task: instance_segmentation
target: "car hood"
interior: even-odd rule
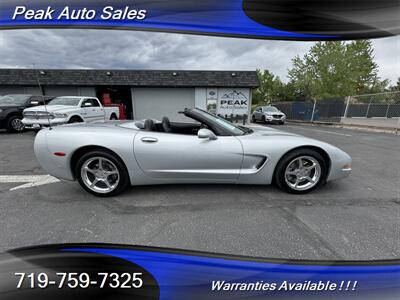
[[[276,112],[264,112],[264,114],[269,115],[284,115],[284,113],[280,111]]]
[[[268,127],[260,127],[256,126],[258,127],[251,127],[251,128],[254,132],[250,135],[259,137],[282,136],[302,136],[300,135],[299,135],[283,131],[275,129]]]
[[[22,107],[23,109],[24,105],[0,105],[0,109],[5,110],[18,108]]]
[[[78,109],[80,108],[76,106],[60,105],[51,105],[43,106],[45,105],[41,106],[38,106],[26,109],[25,108],[25,112],[56,112],[60,113]]]

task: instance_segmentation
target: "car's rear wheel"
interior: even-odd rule
[[[299,194],[304,194],[316,189],[325,182],[327,173],[327,165],[324,159],[317,151],[310,149],[299,149],[291,152],[284,156],[278,164],[276,168],[275,179],[276,184],[283,190],[290,193]]]
[[[15,116],[11,116],[7,121],[7,126],[6,128],[8,132],[13,132],[11,133],[19,132],[23,132],[25,128],[24,124],[22,122],[22,117],[17,115],[13,115]]]
[[[124,191],[129,185],[129,175],[123,162],[116,155],[111,152],[103,150],[94,150],[83,155],[78,161],[76,165],[75,172],[76,177],[81,186],[87,191],[92,194],[101,197],[114,196]]]
[[[110,117],[110,120],[118,120],[117,116],[114,114],[113,113]]]
[[[266,119],[265,116],[262,116],[262,122],[265,123],[266,123]]]
[[[255,123],[256,123],[256,119],[254,115],[252,117],[252,122]]]

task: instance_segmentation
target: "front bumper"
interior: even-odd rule
[[[265,118],[266,122],[273,123],[282,123],[286,121],[286,117],[285,116],[278,118],[271,116],[265,116]]]
[[[344,178],[349,176],[352,170],[352,160],[350,156],[346,153],[339,149],[335,149],[337,150],[334,153],[330,153],[331,159],[331,166],[328,178],[327,179],[328,181],[333,180]]]
[[[25,126],[26,129],[40,129],[44,127],[55,126],[65,124],[69,123],[67,122],[69,121],[65,118],[57,118],[46,120],[48,119],[31,119],[23,118],[22,121]]]
[[[5,118],[0,116],[0,129],[5,129],[7,125],[6,123],[6,119]]]

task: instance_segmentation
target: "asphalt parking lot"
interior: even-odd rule
[[[135,187],[119,197],[102,199],[86,194],[77,183],[61,182],[9,190],[24,183],[0,183],[0,251],[18,247],[48,243],[79,242],[96,242],[121,243],[169,247],[242,255],[282,258],[313,259],[338,259],[361,260],[400,258],[400,136],[332,128],[297,125],[274,126],[273,127],[326,141],[341,148],[353,157],[353,174],[347,179],[329,183],[321,189],[310,194],[299,196],[286,194],[272,186],[192,185],[179,185]],[[0,133],[0,177],[6,175],[44,175],[33,154],[34,133],[12,134]]]

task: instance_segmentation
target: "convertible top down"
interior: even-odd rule
[[[267,128],[252,129],[242,126],[237,126],[219,117],[193,107],[182,112],[191,121],[187,123],[170,122],[166,116],[161,121],[150,119],[139,121],[83,123],[64,125],[51,129],[47,128],[42,130],[37,134],[34,145],[36,157],[43,168],[53,176],[66,180],[77,180],[86,191],[98,196],[111,196],[120,193],[130,185],[140,185],[190,183],[276,184],[283,190],[292,193],[307,193],[322,185],[325,181],[346,177],[351,171],[351,158],[346,153],[330,144],[301,136]]]

